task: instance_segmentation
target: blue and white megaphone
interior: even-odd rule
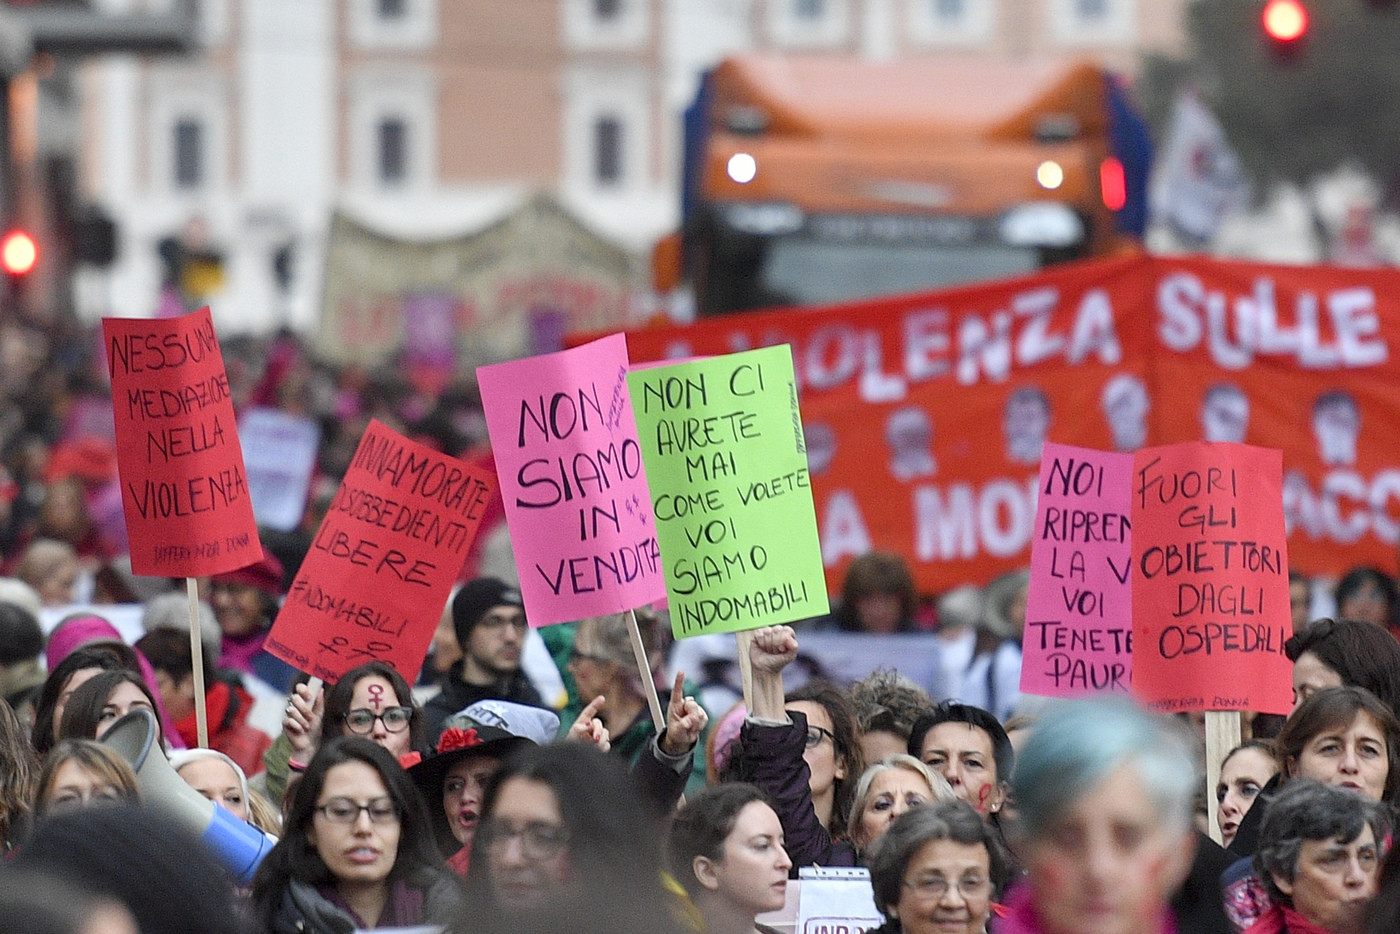
[[[275,843],[276,839],[233,815],[223,807],[204,797],[183,781],[170,765],[158,743],[160,732],[154,715],[149,709],[136,708],[119,719],[97,740],[121,755],[135,770],[144,802],[150,806],[163,809],[200,837],[221,863],[230,870],[241,885],[248,884],[262,859]]]

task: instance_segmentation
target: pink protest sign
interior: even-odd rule
[[[118,466],[133,572],[149,576],[197,577],[241,568],[260,560],[262,556],[227,376],[209,308],[171,319],[102,319],[112,391]]]
[[[1073,697],[1101,691],[1128,692],[1132,669],[1131,508],[1132,455],[1046,443],[1042,452],[1036,522],[1031,546],[1031,568],[1023,646],[1021,691],[1048,696]]]
[[[540,626],[627,610],[665,598],[664,580],[654,518],[627,384],[628,358],[624,336],[614,335],[565,351],[477,369],[478,378],[529,623]]]
[[[416,678],[429,642],[496,486],[489,472],[413,442],[379,422],[371,420],[264,644],[269,652],[309,674],[334,682],[350,669],[373,659],[384,660],[410,680]]]
[[[1238,444],[1196,442],[1136,451],[1132,484],[1134,647],[1133,694],[1159,711],[1208,710],[1251,710],[1286,714],[1291,708],[1291,665],[1283,648],[1292,631],[1288,591],[1288,563],[1282,499],[1282,452]]]

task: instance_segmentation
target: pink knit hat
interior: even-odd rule
[[[110,622],[101,616],[90,614],[78,614],[62,620],[49,636],[46,648],[46,669],[52,671],[75,649],[93,642],[111,642],[124,643],[122,636]]]
[[[45,651],[47,670],[51,671],[76,649],[93,643],[112,642],[127,645],[118,630],[106,619],[94,614],[76,614],[61,621],[49,636]],[[160,712],[166,738],[173,748],[182,749],[184,744],[165,710],[155,672],[147,658],[140,651],[128,646],[136,657],[142,678],[155,700]]]

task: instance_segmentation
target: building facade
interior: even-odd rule
[[[171,240],[222,260],[203,285],[222,331],[316,328],[330,220],[338,211],[388,235],[425,240],[479,229],[538,192],[550,192],[596,232],[641,255],[678,223],[681,112],[694,95],[700,73],[730,52],[757,50],[826,51],[876,60],[923,56],[1013,59],[1089,56],[1131,73],[1144,52],[1176,49],[1182,41],[1180,0],[200,0],[202,53],[184,58],[108,57],[80,69],[80,184],[119,223],[121,255],[111,268],[80,271],[75,300],[80,316],[151,314],[158,306],[163,269],[158,244]],[[113,9],[155,9],[171,0],[103,0]]]

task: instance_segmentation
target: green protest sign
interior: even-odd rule
[[[651,494],[674,631],[677,637],[751,629],[820,615],[829,611],[790,349],[785,345],[630,372],[628,378]]]

